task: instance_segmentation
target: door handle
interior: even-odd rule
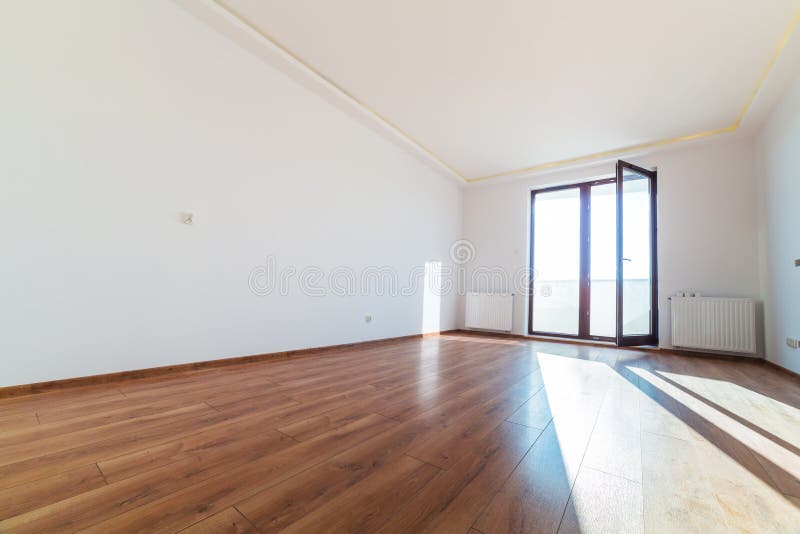
[[[622,258],[622,262],[623,261],[631,262],[632,260],[629,258]]]

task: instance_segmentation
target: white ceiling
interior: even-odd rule
[[[228,9],[396,127],[469,180],[616,149],[731,127],[736,122],[787,32],[800,0],[403,0],[223,0]]]

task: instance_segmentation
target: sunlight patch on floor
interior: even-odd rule
[[[718,439],[733,439],[744,445],[795,479],[800,479],[800,457],[793,451],[789,450],[776,441],[745,424],[716,409],[700,399],[686,392],[653,373],[640,368],[632,369],[640,378],[670,397],[698,416],[705,420],[708,432],[723,431]],[[702,441],[712,442],[713,436],[702,436],[703,429],[695,429],[694,437]],[[764,485],[765,489],[780,495],[771,487]],[[757,476],[750,477],[757,481]]]

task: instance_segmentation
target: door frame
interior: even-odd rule
[[[658,345],[659,337],[658,292],[657,217],[657,171],[646,169],[622,160],[618,160],[615,180],[617,188],[617,312],[617,332],[615,341],[618,346]],[[651,327],[650,333],[646,335],[625,336],[623,332],[623,243],[623,186],[625,169],[629,169],[634,173],[648,179],[650,187],[650,219],[651,303],[650,317]]]
[[[533,275],[535,244],[535,198],[537,194],[547,193],[567,189],[578,189],[580,194],[580,233],[579,300],[579,326],[577,335],[533,330],[533,322],[534,276],[530,276],[529,287],[528,335],[535,335],[596,341],[615,342],[616,338],[609,336],[594,336],[590,334],[590,321],[591,289],[590,285],[591,251],[590,211],[591,203],[591,188],[596,185],[612,184],[616,182],[616,177],[612,177],[531,190],[530,209],[530,252],[529,257],[530,271]]]
[[[596,185],[617,184],[617,176],[610,177],[531,190],[530,207],[529,268],[530,275],[528,293],[528,313],[527,330],[529,335],[618,343],[617,336],[592,336],[590,331],[591,283],[590,277],[591,267],[591,188]],[[534,288],[535,280],[533,275],[535,246],[535,195],[566,189],[578,189],[580,194],[580,227],[579,306],[579,333],[575,335],[534,330],[533,326],[534,314]],[[657,298],[658,278],[657,250],[656,173],[636,166],[630,166],[637,172],[641,171],[652,177],[651,184],[651,259],[652,278],[651,287],[653,332],[640,344],[658,344],[658,302]],[[619,207],[620,197],[617,193],[617,324],[619,329],[621,307],[620,268],[619,264],[621,256],[621,232]]]

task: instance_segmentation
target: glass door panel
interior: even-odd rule
[[[616,334],[617,303],[616,284],[616,184],[613,182],[591,186],[590,210],[590,337],[615,338]]]
[[[623,259],[622,267],[623,289],[623,314],[622,329],[623,335],[648,335],[651,329],[650,318],[651,303],[650,298],[650,224],[649,201],[649,179],[632,175],[623,182]]]
[[[617,315],[617,343],[623,345],[652,344],[657,336],[657,305],[655,301],[655,272],[654,268],[655,250],[655,225],[653,220],[655,209],[655,173],[620,161],[617,172],[617,200],[618,208],[617,223],[621,229],[618,236],[617,267],[617,297],[620,308]]]
[[[532,205],[532,228],[533,232],[532,261],[534,276],[531,322],[533,332],[577,336],[579,332],[581,224],[581,196],[579,186],[559,190],[535,193]]]

